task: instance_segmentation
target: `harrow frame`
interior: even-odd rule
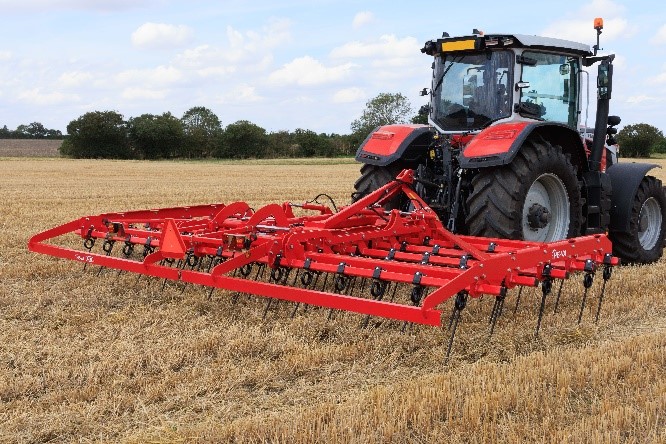
[[[537,287],[541,282],[543,293],[536,334],[541,323],[545,300],[554,279],[567,279],[572,272],[584,272],[585,296],[598,266],[604,265],[604,289],[612,267],[620,262],[611,253],[613,245],[604,233],[547,243],[485,238],[456,235],[445,229],[435,213],[413,190],[413,170],[403,170],[395,180],[335,213],[328,207],[317,203],[269,205],[254,211],[244,202],[112,213],[83,217],[37,234],[30,239],[28,246],[31,251],[99,266],[209,287],[265,297],[277,299],[437,327],[443,325],[441,305],[455,296],[454,310],[447,324],[453,329],[449,343],[449,353],[460,315],[468,299],[487,294],[496,297],[491,318],[491,334],[508,290],[517,286]],[[412,285],[410,301],[403,303],[384,299],[389,284]],[[83,238],[84,250],[47,242],[69,233]],[[411,211],[385,210],[383,205],[402,195],[409,199]],[[255,265],[271,271],[268,281],[248,279]],[[359,277],[362,291],[368,281],[371,297],[352,295]],[[122,257],[111,255],[115,243],[123,243]],[[97,239],[103,241],[103,254],[91,251]],[[142,259],[133,259],[135,247],[143,247]],[[303,216],[293,214],[296,208],[316,213]],[[316,288],[322,273],[326,276],[320,289]],[[290,272],[295,269],[297,273],[289,286]]]

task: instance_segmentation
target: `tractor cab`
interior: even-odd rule
[[[515,34],[481,34],[464,37],[445,38],[427,42],[422,52],[434,56],[430,111],[430,122],[440,133],[477,132],[495,123],[514,121],[542,121],[557,122],[574,128],[578,127],[581,104],[580,98],[583,58],[594,55],[588,45],[559,39]]]

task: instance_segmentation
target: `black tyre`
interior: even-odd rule
[[[645,176],[639,186],[632,205],[629,231],[611,231],[610,238],[613,244],[613,254],[621,259],[622,263],[628,263],[645,264],[655,262],[660,259],[663,253],[664,239],[666,232],[666,196],[661,181],[651,176]]]
[[[472,189],[467,200],[467,212],[466,223],[468,232],[472,235],[497,238],[520,239],[541,242],[548,242],[576,236],[581,232],[582,210],[581,187],[575,169],[568,158],[559,146],[554,146],[547,141],[530,139],[525,142],[520,151],[510,164],[495,168],[482,169],[472,180]]]
[[[354,202],[385,185],[396,178],[403,168],[399,165],[394,164],[383,167],[369,164],[365,164],[360,168],[361,175],[356,181],[354,185],[356,191],[352,196],[352,201]],[[400,208],[403,199],[397,198],[387,204],[385,209],[391,209]]]

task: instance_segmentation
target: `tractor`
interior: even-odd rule
[[[451,37],[446,33],[439,39],[426,42],[420,52],[433,57],[431,88],[422,90],[422,95],[429,95],[428,125],[389,125],[376,128],[359,147],[356,158],[362,165],[360,178],[356,181],[354,198],[358,199],[392,181],[401,170],[408,168],[415,171],[415,191],[437,214],[448,230],[465,235],[547,242],[596,233],[607,233],[613,244],[613,254],[624,262],[641,264],[655,262],[662,256],[666,230],[666,194],[660,180],[646,173],[659,165],[643,163],[619,163],[615,135],[621,118],[609,115],[614,55],[598,55],[603,19],[594,19],[598,42],[593,46],[560,39],[517,34],[484,34],[476,30],[469,36]],[[596,117],[592,139],[580,135],[583,105],[581,100],[588,68],[598,63]],[[385,206],[408,210],[406,199],[394,199]]]

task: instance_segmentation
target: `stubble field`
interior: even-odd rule
[[[30,253],[25,245],[32,234],[84,215],[124,210],[246,200],[253,208],[270,202],[305,201],[324,191],[340,203],[347,202],[359,167],[350,161],[276,161],[231,163],[100,161],[4,158],[0,162],[0,442],[270,442],[274,443],[565,442],[666,442],[666,260],[647,267],[617,268],[608,286],[600,321],[593,320],[602,279],[596,279],[580,326],[576,322],[582,294],[581,276],[565,283],[559,313],[553,314],[553,297],[548,302],[540,337],[533,338],[540,289],[526,290],[514,315],[515,292],[510,294],[494,335],[489,338],[487,321],[492,305],[490,298],[472,301],[463,314],[451,359],[445,365],[447,331],[418,325],[402,333],[402,324],[387,322],[360,330],[362,317],[343,313],[328,321],[328,310],[310,309],[291,318],[291,306],[282,302],[263,320],[264,299],[242,296],[235,305],[229,293],[216,291],[210,301],[204,288],[167,285],[163,292],[161,281],[94,269],[83,272],[81,264]],[[666,181],[664,169],[655,174]]]

